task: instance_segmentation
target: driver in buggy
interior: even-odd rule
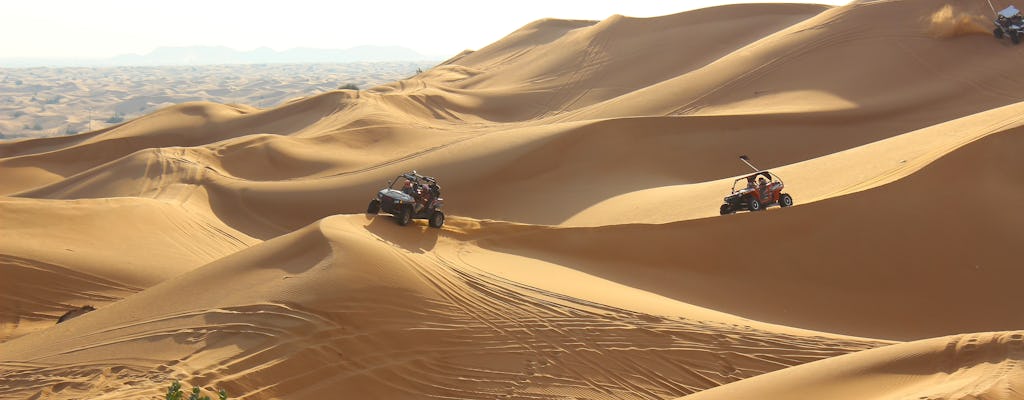
[[[429,191],[425,184],[418,184],[410,180],[406,180],[406,181],[402,188],[402,192],[410,196],[414,199],[414,212],[418,213],[420,211],[429,203]]]
[[[416,201],[414,211],[418,213],[421,210],[429,205],[432,200],[431,192],[427,184],[419,184],[415,185],[416,190],[416,195],[413,196]]]
[[[763,202],[770,198],[770,193],[768,189],[768,183],[764,177],[758,177],[757,192]]]
[[[1009,29],[1011,25],[1021,26],[1024,25],[1024,16],[1022,16],[1017,8],[1012,5],[1010,5],[998,13],[996,21],[999,25],[1005,29]]]

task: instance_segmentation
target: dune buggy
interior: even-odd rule
[[[1013,44],[1019,44],[1024,33],[1024,17],[1022,17],[1018,9],[1011,5],[997,13],[996,19],[994,22],[995,27],[992,34],[998,39],[1008,36]]]
[[[432,177],[420,175],[415,170],[401,175],[388,182],[388,186],[378,192],[375,198],[371,200],[367,208],[367,213],[376,214],[383,212],[394,216],[398,224],[404,226],[408,224],[414,219],[427,219],[430,227],[439,228],[444,224],[445,216],[441,210],[444,203],[437,180]]]
[[[777,204],[782,207],[787,207],[793,205],[793,200],[791,195],[782,192],[785,186],[782,180],[777,176],[766,170],[759,170],[751,164],[746,156],[740,156],[741,160],[757,172],[735,180],[730,194],[724,198],[724,203],[720,207],[720,215],[730,214],[740,210],[760,211],[769,206]]]

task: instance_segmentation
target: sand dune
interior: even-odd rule
[[[157,398],[174,378],[243,399],[401,398],[518,399],[829,398],[848,399],[1020,399],[1022,394],[1019,269],[1015,252],[1024,220],[1013,209],[1024,197],[1022,82],[1016,66],[1024,51],[985,32],[987,4],[965,1],[855,1],[843,7],[788,4],[732,5],[651,18],[611,17],[603,21],[540,20],[478,51],[467,51],[421,74],[361,91],[333,91],[267,108],[199,102],[180,103],[100,131],[0,144],[0,398]],[[370,196],[398,174],[412,169],[440,178],[449,218],[441,230],[420,221],[399,227],[390,216],[363,214]],[[796,207],[718,216],[718,206],[736,178],[750,171],[735,158],[741,153],[784,178]],[[88,303],[98,309],[57,325],[57,316]]]
[[[1019,362],[1024,345],[1024,332],[1007,332],[982,333],[936,338],[890,346],[812,363],[714,389],[684,398],[698,400],[748,398],[775,399],[861,399],[865,398],[882,399],[914,398],[921,399],[966,398],[1018,398],[1021,381]]]
[[[436,232],[402,228],[383,218],[333,217],[227,257],[153,287],[131,297],[48,330],[9,341],[0,350],[0,359],[20,361],[4,364],[8,380],[19,388],[5,396],[44,391],[54,384],[42,374],[104,376],[104,384],[88,388],[118,397],[156,395],[152,387],[124,385],[125,377],[77,361],[86,358],[102,365],[122,364],[125,371],[146,372],[150,379],[181,374],[201,376],[205,384],[214,381],[241,397],[277,397],[322,398],[340,390],[372,397],[439,395],[466,398],[495,398],[503,396],[673,397],[807,361],[877,346],[883,342],[793,333],[706,310],[694,313],[692,307],[642,292],[629,293],[621,302],[602,296],[600,304],[509,279],[449,259],[464,242]],[[617,291],[630,290],[591,276],[577,273],[574,287]],[[174,360],[170,365],[162,361],[105,359],[105,354],[155,354]],[[617,307],[644,302],[658,303],[659,315]],[[247,288],[232,294],[208,290],[209,281]],[[269,387],[248,388],[251,381],[273,380]],[[58,395],[71,396],[81,392],[72,384]],[[742,348],[758,347],[758,354],[744,354]]]

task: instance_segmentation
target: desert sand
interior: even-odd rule
[[[986,1],[862,0],[838,7],[800,4],[731,5],[651,18],[611,17],[602,21],[540,20],[484,48],[460,54],[418,75],[362,90],[331,91],[269,107],[196,101],[176,104],[111,127],[76,135],[0,142],[0,397],[62,399],[159,398],[173,380],[242,399],[1024,399],[1024,295],[1018,250],[1024,218],[1015,208],[1024,200],[1024,74],[1024,48],[991,37]],[[421,220],[400,227],[390,215],[364,213],[372,196],[398,174],[412,170],[439,178],[449,218],[440,230]],[[742,153],[784,179],[795,206],[719,216],[718,208],[735,179],[752,172],[736,158]],[[97,309],[57,325],[57,318],[85,304]]]

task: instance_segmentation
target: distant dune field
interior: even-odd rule
[[[348,84],[363,89],[409,77],[436,64],[428,62],[359,62],[339,64],[256,64],[188,66],[92,67],[56,67],[0,68],[0,140],[9,139],[59,136],[99,129],[150,113],[167,106],[192,101],[205,101],[228,104],[243,104],[259,108],[275,107],[289,100],[334,90]]]
[[[729,5],[651,18],[614,16],[602,21],[540,19],[479,50],[463,52],[418,74],[402,70],[389,82],[356,81],[362,90],[330,90],[350,80],[334,77],[312,92],[297,81],[319,75],[310,69],[280,81],[278,94],[259,99],[259,84],[226,67],[223,79],[163,77],[219,96],[246,95],[226,102],[174,100],[122,123],[72,135],[0,142],[0,399],[159,399],[174,380],[239,399],[369,399],[1024,400],[1024,265],[1021,261],[1024,189],[1024,46],[993,38],[988,26],[989,5],[978,0],[853,1],[844,7],[777,3]],[[416,219],[405,225],[370,205],[373,196],[399,174],[414,170],[437,178],[445,201],[443,227]],[[754,172],[737,158],[742,154],[783,179],[794,205],[731,213],[720,208],[734,181]],[[106,79],[104,99],[152,98],[151,85]]]

